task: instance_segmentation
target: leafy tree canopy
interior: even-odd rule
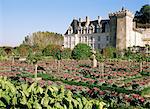
[[[48,46],[44,48],[42,52],[44,56],[53,56],[55,58],[60,58],[57,56],[60,56],[61,48],[61,46],[52,44],[48,45]]]
[[[20,46],[16,48],[18,53],[19,53],[20,56],[28,56],[29,54],[32,50],[31,51],[31,46],[23,44],[20,45]]]
[[[147,4],[143,6],[142,7],[140,10],[141,11],[136,11],[134,19],[137,23],[148,24],[146,23],[150,24],[150,5],[148,4]]]
[[[83,59],[87,59],[92,55],[91,51],[91,47],[86,44],[80,43],[78,44],[77,44],[74,48],[72,52],[72,58],[75,59],[79,60]]]
[[[41,49],[42,49],[49,45],[50,44],[62,45],[63,43],[63,36],[61,34],[45,31],[47,32],[39,32],[41,31],[33,33],[30,35],[26,36],[24,41],[23,42],[24,44],[32,46],[37,46]]]

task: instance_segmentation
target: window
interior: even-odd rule
[[[100,33],[100,27],[97,23],[96,29],[96,33]]]
[[[85,29],[85,33],[87,34],[88,33],[88,29],[86,27]]]
[[[81,37],[79,37],[79,42],[81,42]]]
[[[106,40],[109,41],[109,36],[106,36]]]
[[[87,35],[85,38],[85,42],[87,42]]]
[[[90,33],[90,29],[88,29],[88,35]]]
[[[81,29],[79,29],[78,32],[78,34],[81,34]]]
[[[93,26],[91,29],[91,33],[93,33]]]
[[[93,37],[91,35],[91,41],[93,41]]]
[[[82,29],[82,34],[84,34],[84,29]]]
[[[105,23],[103,23],[102,26],[102,33],[106,32],[105,31]]]
[[[100,36],[98,36],[98,41],[100,41]]]
[[[98,45],[98,49],[100,49],[101,48],[99,43]]]

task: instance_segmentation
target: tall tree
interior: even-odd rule
[[[32,46],[37,46],[41,48],[42,49],[49,45],[50,44],[62,45],[63,43],[63,36],[62,35],[57,33],[49,32],[45,31],[47,32],[37,32],[33,33],[30,35],[26,36],[24,42],[22,43]]]
[[[142,7],[140,10],[141,11],[136,11],[134,19],[137,23],[146,24],[150,24],[150,5],[148,4],[147,4],[143,6]]]

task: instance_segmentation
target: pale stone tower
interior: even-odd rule
[[[123,7],[121,11],[109,14],[110,20],[110,26],[111,24],[110,28],[111,26],[110,31],[111,41],[110,41],[112,45],[113,46],[117,48],[119,50],[123,50],[127,48],[129,46],[130,42],[130,37],[132,37],[133,23],[133,19],[134,15],[129,11],[124,9]]]

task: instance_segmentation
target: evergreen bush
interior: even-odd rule
[[[92,55],[91,51],[91,47],[86,44],[80,43],[78,44],[74,47],[74,48],[72,52],[72,57],[73,59],[82,60],[83,59],[87,59]]]

